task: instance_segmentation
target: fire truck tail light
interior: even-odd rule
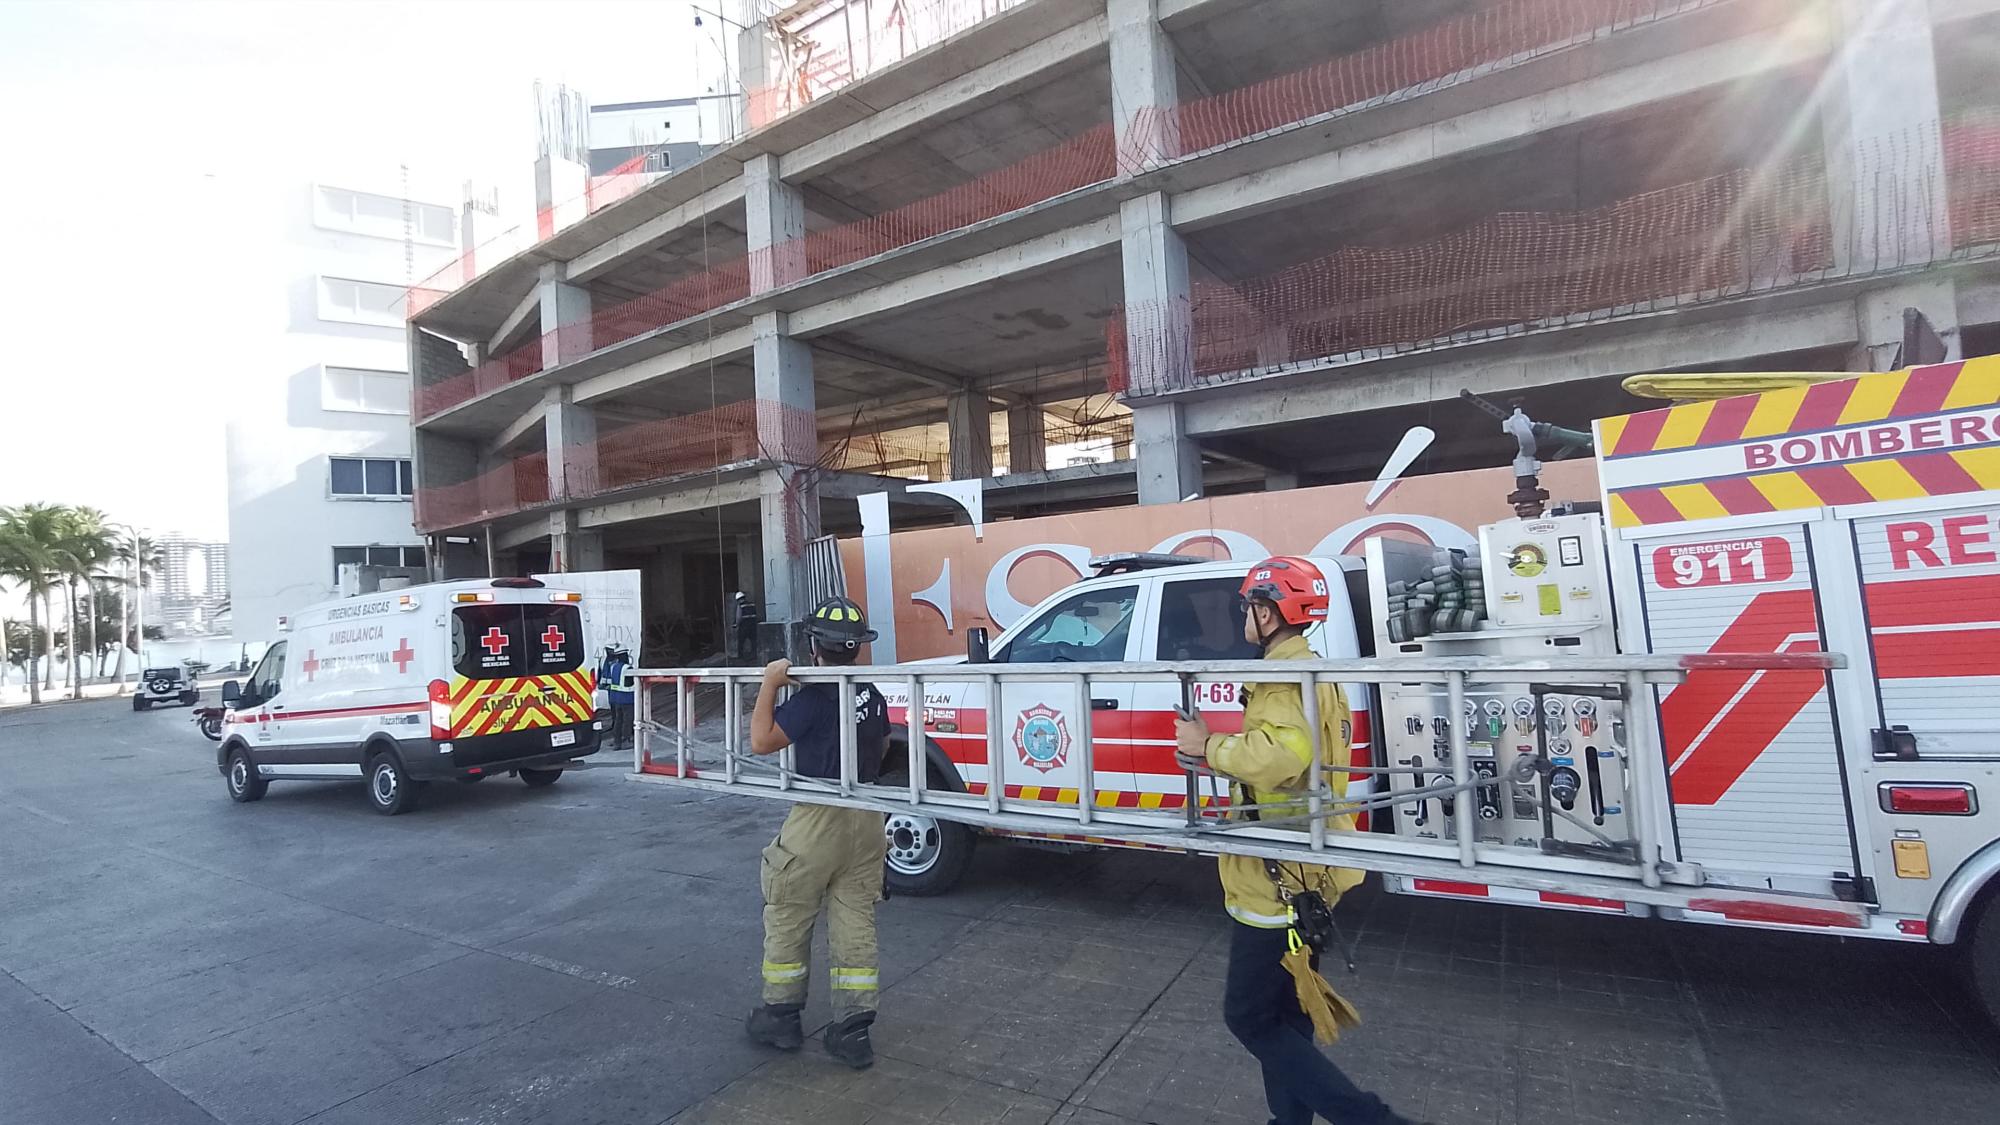
[[[436,741],[450,738],[451,712],[448,683],[441,679],[433,679],[428,686],[430,722],[430,737]]]
[[[1883,810],[1892,813],[1934,815],[1973,815],[1977,810],[1976,793],[1972,786],[1964,784],[1912,784],[1884,783],[1878,787],[1878,799]]]

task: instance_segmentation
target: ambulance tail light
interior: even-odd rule
[[[491,602],[495,599],[491,593],[483,592],[461,592],[452,595],[452,602],[459,603]]]
[[[451,706],[448,683],[441,679],[433,679],[428,686],[430,722],[430,736],[434,741],[450,738]]]
[[[1976,793],[1972,786],[1965,784],[1914,784],[1884,783],[1878,787],[1878,800],[1885,812],[1906,814],[1967,816],[1977,813]]]
[[[571,591],[551,592],[548,596],[550,602],[565,603],[579,603],[582,599],[582,594]]]

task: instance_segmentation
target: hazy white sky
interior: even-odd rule
[[[690,95],[726,86],[710,21],[696,29],[688,0],[412,0],[400,4],[355,0],[148,0],[117,2],[0,2],[0,107],[8,158],[0,164],[0,203],[7,263],[0,271],[0,304],[11,330],[0,371],[0,505],[38,500],[93,504],[140,526],[226,539],[223,439],[227,396],[254,380],[286,377],[256,360],[281,328],[273,302],[244,299],[252,287],[276,285],[289,269],[273,229],[275,192],[304,178],[338,179],[343,168],[412,165],[434,181],[497,184],[509,222],[531,212],[535,122],[532,82],[566,82],[597,103]]]

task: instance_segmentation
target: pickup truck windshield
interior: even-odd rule
[[[1008,645],[1003,660],[1012,663],[1086,662],[1122,661],[1125,657],[1128,636],[1137,601],[1138,586],[1132,585],[1089,590],[1075,595],[1048,610]]]

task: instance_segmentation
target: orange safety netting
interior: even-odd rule
[[[1349,246],[1257,279],[1199,282],[1181,302],[1131,306],[1107,323],[1108,387],[1121,393],[1149,394],[1202,385],[1305,360],[1425,347],[1452,338],[1502,333],[1570,319],[1608,317],[1820,280],[1922,265],[1945,256],[2000,249],[2000,128],[1985,117],[1950,121],[1943,127],[1947,215],[1938,215],[1917,162],[1929,159],[1920,143],[1869,146],[1855,182],[1879,185],[1879,198],[1863,215],[1830,207],[1825,170],[1816,156],[1764,169],[1743,169],[1634,196],[1605,207],[1579,212],[1502,212],[1445,235],[1401,247]],[[1842,240],[1852,247],[1845,260],[1835,261]],[[1940,237],[1945,221],[1950,225],[1949,245]]]
[[[1119,154],[1126,170],[1136,171],[1322,115],[1368,107],[1462,81],[1495,66],[1514,64],[1640,25],[1721,2],[1717,0],[1511,0],[1245,87],[1163,108],[1146,106],[1137,115]]]
[[[767,124],[841,88],[960,33],[1024,0],[838,0],[830,3],[799,9],[766,25],[774,36],[777,73],[769,83],[745,90],[750,128]]]

